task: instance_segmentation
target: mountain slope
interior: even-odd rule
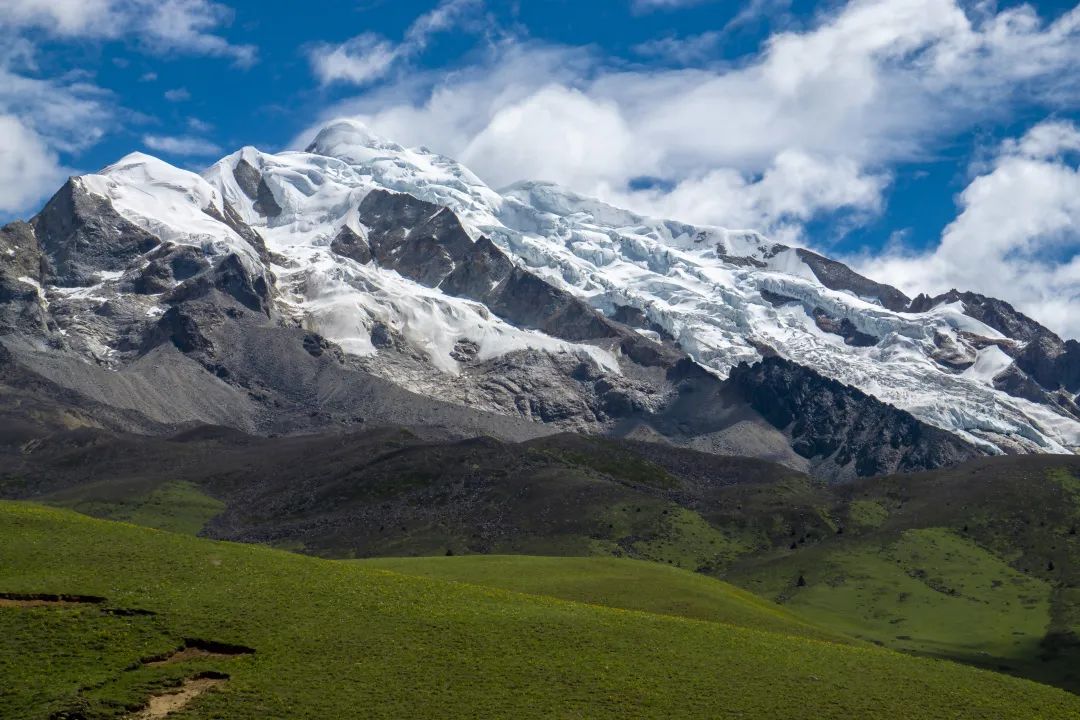
[[[182,688],[187,693],[186,718],[342,717],[362,709],[366,717],[550,717],[586,713],[591,717],[762,717],[1059,718],[1080,716],[1080,700],[1054,688],[944,662],[907,657],[885,650],[831,643],[703,621],[612,609],[414,577],[257,548],[216,543],[19,504],[2,503],[0,509],[0,588],[7,596],[0,609],[3,637],[17,652],[0,654],[0,672],[6,692],[0,695],[0,714],[13,720],[66,715],[98,720],[130,716],[152,698]]]
[[[769,243],[758,235],[649,219],[540,183],[522,183],[497,194],[461,165],[425,150],[403,148],[348,120],[324,128],[306,152],[268,154],[244,147],[198,176],[137,152],[96,174],[71,179],[33,220],[0,230],[0,339],[7,363],[74,408],[94,406],[100,427],[158,433],[206,422],[266,434],[351,427],[407,426],[461,438],[483,434],[514,441],[565,430],[668,441],[710,452],[757,456],[835,481],[875,473],[936,468],[993,452],[1068,452],[1080,444],[1080,422],[1074,416],[1072,346],[1008,308],[969,297],[912,300],[817,254]],[[797,386],[803,395],[794,406],[784,394]]]

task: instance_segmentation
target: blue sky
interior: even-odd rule
[[[802,0],[379,0],[284,2],[241,0],[0,0],[0,154],[0,217],[27,217],[69,173],[92,171],[138,149],[196,170],[245,144],[276,150],[298,147],[321,122],[338,115],[355,115],[402,144],[423,144],[463,161],[495,187],[520,179],[548,179],[639,211],[702,223],[758,229],[782,241],[820,248],[910,292],[961,286],[1004,297],[1066,334],[1080,334],[1073,310],[1080,296],[1080,12],[1075,4],[886,0],[813,3]]]

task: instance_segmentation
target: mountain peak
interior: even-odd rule
[[[313,141],[305,150],[310,153],[333,157],[350,162],[362,162],[370,160],[387,151],[398,152],[404,150],[401,146],[377,134],[368,126],[361,121],[354,118],[340,118],[330,122],[321,129]]]

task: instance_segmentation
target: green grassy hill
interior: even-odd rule
[[[433,441],[393,427],[344,435],[254,438],[212,427],[165,439],[118,435],[84,429],[56,435],[33,445],[33,452],[1,456],[0,495],[34,500],[94,515],[168,530],[264,544],[330,558],[499,555],[628,558],[651,561],[725,580],[779,605],[824,630],[909,653],[952,659],[1080,691],[1080,458],[1052,456],[990,458],[935,472],[874,478],[833,486],[762,461],[708,455],[656,444],[564,435],[514,445],[483,438],[457,442]],[[508,588],[581,600],[602,597],[579,580],[544,578],[554,570],[536,566]],[[629,604],[635,593],[625,593],[616,606],[668,612],[662,608]],[[499,585],[497,570],[480,577],[451,578]],[[490,566],[436,565],[422,574]]]
[[[411,575],[468,583],[610,607],[705,620],[791,635],[850,643],[856,643],[854,639],[816,625],[775,604],[725,582],[657,563],[617,558],[569,558],[522,556],[456,556],[451,557],[388,558],[359,561],[366,566]]]
[[[177,720],[269,718],[629,717],[786,718],[1080,718],[1080,699],[1054,688],[943,661],[916,658],[873,647],[854,646],[681,617],[605,607],[390,572],[357,563],[322,560],[258,547],[220,543],[18,503],[0,503],[0,718],[131,718],[153,696],[183,686],[192,702],[174,716]],[[195,650],[231,647],[253,650],[241,656]],[[190,650],[168,661],[169,653],[187,645]],[[67,596],[67,603],[50,602],[47,594]]]
[[[742,556],[722,573],[725,578],[818,623],[894,649],[945,657],[1030,677],[1080,692],[1080,504],[1080,462],[1072,458],[1046,456],[990,459],[935,473],[878,478],[834,489],[836,499],[829,512],[838,531],[813,541]]]

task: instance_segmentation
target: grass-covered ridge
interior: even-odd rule
[[[117,520],[168,531],[196,535],[203,529],[207,522],[224,509],[224,503],[203,493],[195,484],[184,481],[172,481],[148,488],[131,483],[117,484],[95,484],[90,487],[78,486],[42,499],[49,504],[105,519]]]
[[[1022,663],[1038,655],[1039,646],[1050,623],[1050,585],[1044,581],[1024,575],[968,539],[946,529],[907,530],[891,543],[854,543],[825,554],[815,549],[758,569],[749,586],[763,595],[786,598],[784,607],[827,626],[903,650],[962,658],[974,663],[985,657]],[[806,585],[793,587],[792,577],[802,576]]]
[[[877,478],[834,489],[835,498],[829,511],[843,529],[814,541],[742,556],[721,576],[820,624],[897,650],[950,658],[1047,682],[1080,692],[1080,462],[1073,458],[1043,456],[990,459],[935,473]]]
[[[263,548],[213,542],[20,503],[0,503],[0,592],[97,595],[107,599],[103,604],[0,608],[0,718],[22,720],[75,710],[87,718],[122,718],[163,687],[209,671],[229,676],[174,718],[198,718],[477,717],[940,718],[1080,718],[1080,699],[1050,687],[945,662],[908,657],[878,648],[846,645],[698,620],[603,607],[388,572],[356,563],[321,560]],[[138,661],[177,649],[186,637],[245,646],[256,653],[229,658],[208,657],[148,666]]]
[[[367,566],[406,574],[468,583],[610,607],[705,620],[791,635],[844,642],[856,642],[850,638],[816,625],[788,610],[725,582],[657,563],[617,558],[573,558],[518,556],[457,556],[451,557],[386,558],[358,561]]]

